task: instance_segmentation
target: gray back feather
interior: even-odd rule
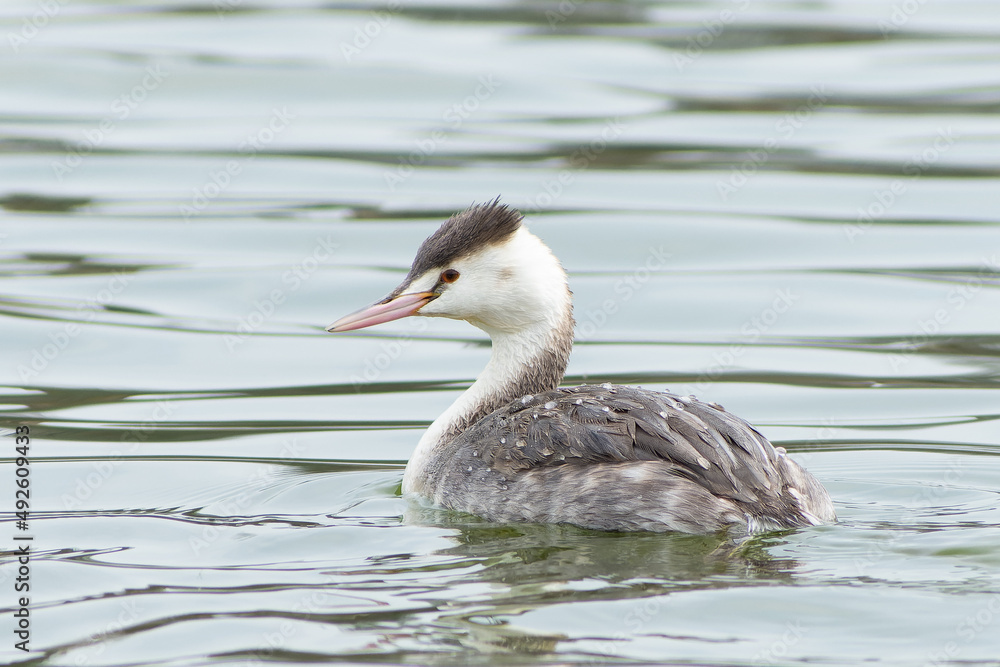
[[[625,503],[636,511],[649,511],[644,505],[661,506],[663,514],[677,519],[681,509],[663,506],[662,489],[671,489],[678,502],[701,504],[705,513],[715,512],[718,516],[704,518],[705,526],[730,522],[735,518],[773,527],[814,524],[809,514],[816,511],[821,519],[831,519],[833,509],[805,507],[790,487],[806,495],[822,489],[811,476],[773,447],[764,436],[746,422],[714,405],[665,393],[624,386],[585,386],[557,389],[516,400],[484,417],[452,440],[442,459],[451,461],[449,468],[458,469],[468,461],[501,482],[506,497],[511,497],[519,479],[541,475],[584,479],[588,474],[598,478],[607,464],[647,463],[641,467],[648,476],[648,490],[640,483],[623,488],[604,489],[601,493],[647,497],[643,503],[631,498]],[[460,495],[461,483],[446,473],[438,481]],[[625,479],[613,476],[602,478],[610,485],[620,486]],[[594,517],[610,510],[580,507],[573,511],[590,511]],[[457,498],[439,500],[458,509]],[[495,507],[484,511],[491,514],[500,511]]]

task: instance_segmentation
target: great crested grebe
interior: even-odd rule
[[[600,530],[707,533],[725,529],[740,534],[833,522],[836,518],[832,502],[824,486],[749,424],[714,404],[653,390],[608,384],[559,388],[573,344],[574,330],[571,294],[564,269],[548,247],[524,226],[519,212],[495,201],[454,215],[421,244],[407,277],[386,298],[329,326],[328,332],[351,331],[413,315],[462,319],[486,332],[492,340],[492,357],[479,377],[423,434],[406,468],[402,492],[431,500],[438,506],[471,513],[496,522],[567,523]]]

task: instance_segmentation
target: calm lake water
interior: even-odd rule
[[[954,0],[791,2],[313,2],[173,0],[119,2],[35,0],[4,2],[0,14],[0,424],[3,428],[0,662],[45,665],[253,665],[274,663],[557,664],[580,663],[998,665],[1000,642],[1000,19],[997,3]],[[602,533],[561,526],[503,526],[407,504],[398,491],[404,465],[422,430],[472,381],[488,359],[488,339],[465,323],[413,319],[354,334],[327,335],[323,326],[387,293],[405,273],[418,243],[452,212],[497,196],[527,212],[528,225],[563,259],[576,298],[578,330],[567,383],[611,381],[695,394],[751,420],[810,469],[831,491],[841,520],[836,525],[758,536],[737,549],[722,537]],[[30,544],[30,653],[16,649],[18,548]],[[28,468],[31,497],[27,528],[17,525],[17,468]],[[13,430],[30,430],[30,464],[18,464]]]

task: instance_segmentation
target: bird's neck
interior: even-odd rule
[[[574,325],[571,306],[568,300],[565,310],[552,319],[515,332],[486,330],[492,340],[492,353],[490,361],[474,383],[443,413],[435,420],[423,435],[407,466],[403,482],[403,492],[419,492],[425,468],[434,457],[435,451],[443,447],[467,428],[495,410],[523,396],[555,389],[562,380],[572,348]]]

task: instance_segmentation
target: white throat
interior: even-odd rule
[[[439,449],[467,428],[489,413],[524,395],[554,389],[562,377],[572,340],[572,322],[570,314],[569,328],[570,336],[569,345],[560,345],[557,332],[546,328],[515,333],[494,333],[491,359],[475,382],[452,403],[424,432],[406,468],[402,487],[403,493],[420,493],[426,469]],[[558,348],[565,348],[565,354],[552,353]]]

